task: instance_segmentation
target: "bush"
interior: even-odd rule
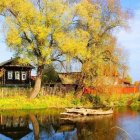
[[[103,107],[104,106],[102,102],[101,101],[100,96],[91,94],[86,94],[86,96],[85,94],[83,98],[82,96],[82,100],[81,98],[82,102],[84,101],[85,102],[89,102],[93,105],[91,106],[95,108],[98,107]]]

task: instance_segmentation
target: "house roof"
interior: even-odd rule
[[[8,60],[0,63],[0,66],[2,66],[12,61],[11,60],[11,59]]]
[[[59,77],[60,78],[62,83],[65,84],[76,84],[78,79],[80,79],[81,75],[81,72],[70,72],[68,73],[58,73]]]
[[[9,66],[14,67],[12,66],[20,67],[24,67],[33,68],[35,67],[30,64],[21,64],[18,62],[19,58],[12,58],[10,59],[5,61],[1,63],[0,62],[0,67],[6,66],[4,67]]]

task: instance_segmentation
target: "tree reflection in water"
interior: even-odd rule
[[[50,115],[52,114],[46,115],[36,115],[32,113],[23,117],[18,116],[14,117],[15,116],[9,117],[5,116],[1,116],[1,129],[3,128],[3,132],[2,134],[12,139],[16,139],[7,135],[6,135],[6,131],[10,129],[12,134],[13,131],[13,136],[16,134],[21,133],[20,130],[24,131],[25,132],[26,130],[26,133],[22,134],[20,138],[16,138],[18,139],[25,140],[32,140],[30,139],[39,140],[65,140],[89,140],[94,139],[99,140],[103,140],[107,138],[109,131],[112,126],[112,121],[110,121],[110,118],[95,120],[84,122],[86,121],[78,122],[64,121],[60,119],[60,117],[56,115]],[[21,126],[21,121],[18,120],[22,120],[22,124],[23,123]],[[3,139],[6,140],[6,137],[5,139],[3,135]],[[16,127],[13,126],[16,124]],[[16,129],[16,132],[12,130],[15,130]],[[3,127],[5,126],[7,126],[8,127]]]
[[[124,137],[120,135],[122,134],[116,129],[111,129],[118,124],[117,120],[118,121],[117,115],[112,116],[100,117],[101,116],[93,117],[88,117],[91,119],[85,120],[83,119],[76,121],[73,118],[73,121],[68,121],[60,119],[60,116],[55,114],[47,113],[42,114],[38,113],[28,113],[23,115],[19,114],[15,116],[7,115],[9,114],[4,115],[4,114],[0,116],[0,139],[5,140],[12,140],[10,139],[17,140],[115,140],[119,138],[124,139]]]
[[[35,140],[39,140],[39,125],[38,121],[35,116],[34,114],[29,114],[29,118],[31,121],[33,127],[34,137]]]

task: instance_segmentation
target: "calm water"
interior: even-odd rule
[[[140,140],[140,113],[136,111],[134,111],[130,109],[124,109],[116,110],[114,114],[110,116],[104,116],[106,117],[101,116],[82,118],[81,120],[77,120],[73,119],[72,121],[68,120],[64,120],[60,117],[59,113],[64,111],[62,110],[56,110],[52,109],[50,110],[45,110],[37,111],[39,110],[29,111],[10,111],[0,112],[0,140],[9,140],[13,139],[14,140]]]

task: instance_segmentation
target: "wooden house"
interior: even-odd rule
[[[18,58],[11,58],[11,59],[4,62],[0,63],[0,86],[30,86],[31,82],[31,71],[34,67],[32,65],[28,64],[23,64],[19,63]]]

